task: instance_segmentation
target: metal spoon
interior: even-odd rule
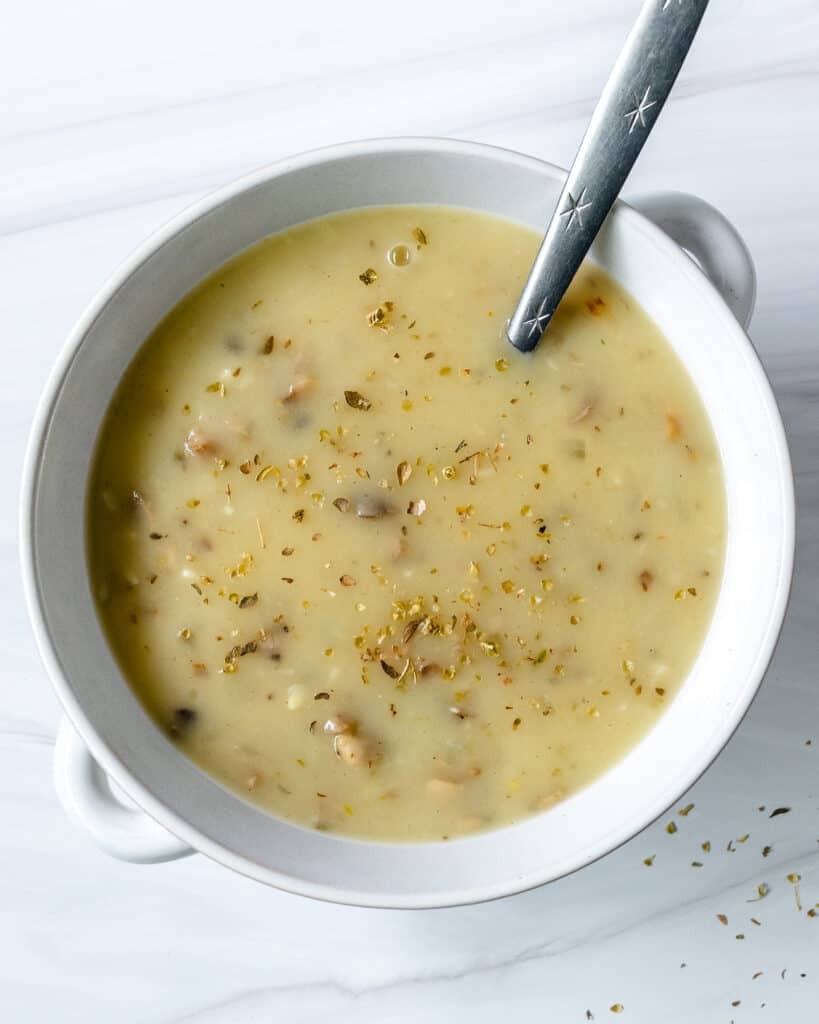
[[[520,351],[534,350],[619,193],[655,122],[677,77],[708,4],[708,0],[647,0],[611,73],[587,129],[516,308],[506,327],[507,339]]]

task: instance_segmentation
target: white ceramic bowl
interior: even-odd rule
[[[93,606],[85,559],[84,522],[89,461],[105,410],[122,372],[161,317],[196,284],[230,257],[265,236],[319,215],[365,205],[418,203],[469,206],[543,229],[566,172],[517,153],[461,142],[411,139],[356,143],[286,159],[199,201],[152,237],[122,266],[90,305],[66,343],[37,412],[25,466],[21,526],[25,587],[37,643],[68,719],[58,738],[54,777],[64,805],[110,853],[135,861],[163,860],[197,850],[242,873],[296,893],[363,905],[406,907],[442,906],[495,898],[552,880],[587,864],[631,837],[668,808],[713,760],[737,726],[762,680],[784,616],[792,570],[794,537],[793,486],[785,437],[772,392],[744,329],[753,303],[755,274],[743,242],[721,214],[695,198],[668,194],[615,208],[591,256],[630,291],[659,325],[690,373],[710,416],[724,464],[728,514],[727,557],[717,607],[703,647],[678,697],[639,745],[602,778],[549,811],[509,828],[445,843],[391,844],[355,841],[294,826],[250,805],[196,768],[156,728],[130,690],[107,646]],[[697,265],[665,231],[697,256]]]

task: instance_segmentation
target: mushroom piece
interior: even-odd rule
[[[287,393],[282,397],[281,401],[286,404],[296,401],[308,395],[314,385],[314,381],[310,378],[300,378],[289,385]]]
[[[364,495],[356,500],[355,510],[358,518],[371,519],[381,518],[387,514],[389,510],[385,502],[380,498],[368,495]]]
[[[336,714],[325,721],[323,728],[325,734],[336,736],[354,731],[355,723],[342,714]]]
[[[191,456],[197,456],[212,453],[215,447],[213,442],[205,434],[193,428],[188,434],[184,444],[184,450],[186,455]]]
[[[333,745],[336,756],[345,763],[352,766],[372,765],[376,759],[370,743],[362,737],[345,732],[335,735]]]
[[[575,425],[583,421],[595,407],[595,399],[588,398],[581,406],[576,413],[568,421],[570,425]]]
[[[188,731],[194,724],[197,718],[197,714],[195,710],[187,707],[180,707],[173,710],[169,731],[173,737],[178,738]]]
[[[246,419],[236,416],[228,416],[223,421],[224,425],[230,432],[239,436],[244,439],[249,438],[251,433],[250,425]]]
[[[567,793],[562,789],[558,788],[550,793],[539,796],[531,803],[531,809],[535,811],[540,810],[547,810],[563,800]]]
[[[427,781],[426,788],[429,793],[437,797],[451,797],[457,793],[462,787],[461,783],[438,777],[433,777]]]

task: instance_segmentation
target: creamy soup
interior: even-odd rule
[[[501,336],[538,245],[536,233],[505,221],[454,208],[369,208],[318,220],[268,239],[232,261],[183,300],[149,338],[124,377],[102,429],[89,495],[89,545],[92,585],[106,632],[129,683],[170,741],[214,777],[260,807],[309,827],[368,838],[433,840],[496,827],[552,807],[612,766],[642,737],[673,700],[703,640],[720,583],[725,533],[724,494],[718,450],[699,397],[668,343],[631,297],[592,264],[582,269],[537,351],[521,356]]]

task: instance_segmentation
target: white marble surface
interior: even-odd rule
[[[800,530],[795,587],[782,642],[763,689],[739,732],[689,796],[695,807],[670,836],[659,822],[609,858],[544,889],[489,905],[435,912],[381,912],[326,906],[265,889],[199,857],[159,867],[135,867],[110,860],[69,824],[57,804],[50,778],[51,748],[60,712],[35,651],[20,596],[15,507],[23,447],[37,394],[68,329],[107,273],[143,236],[200,193],[283,154],[350,138],[389,134],[446,134],[507,145],[568,164],[638,0],[509,0],[502,5],[433,0],[378,3],[142,0],[138,5],[33,0],[5,8],[0,43],[0,440],[3,476],[0,510],[0,809],[0,1016],[3,1021],[236,1024],[261,1021],[314,1022],[333,1014],[357,1021],[538,1021],[568,1024],[594,1019],[669,1024],[814,1020],[819,1002],[819,919],[805,914],[819,899],[819,703],[816,692],[819,606],[819,183],[819,8],[814,0],[715,0],[677,88],[628,189],[675,188],[696,192],[722,208],[743,232],[758,262],[760,299],[751,332],[770,374],[789,430],[797,481]],[[801,914],[786,875],[800,873]],[[771,893],[758,904],[747,903],[764,881]],[[777,805],[793,810],[770,820]]]

